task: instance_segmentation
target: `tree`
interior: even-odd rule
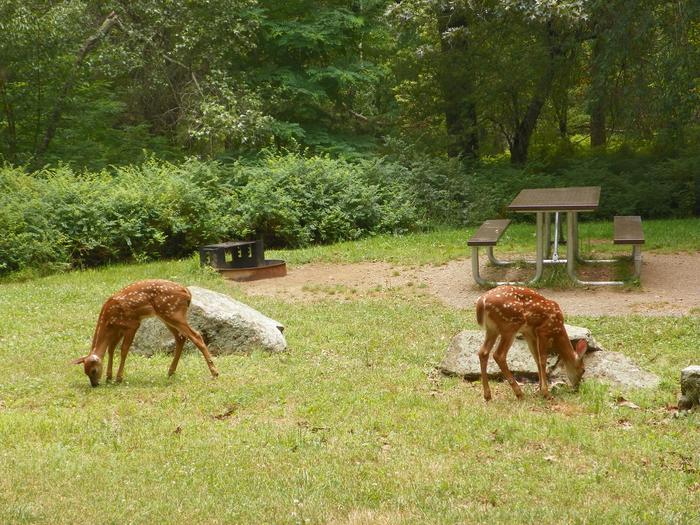
[[[59,87],[72,69],[72,63],[75,59],[74,49],[85,34],[82,24],[85,6],[83,2],[57,3],[48,5],[44,2],[32,1],[0,0],[0,121],[5,125],[0,127],[0,154],[11,162],[27,162],[40,145],[48,122],[48,108],[54,107],[58,101]]]
[[[470,55],[470,12],[465,6],[446,1],[438,2],[435,8],[440,41],[439,68],[439,80],[442,91],[447,132],[450,138],[447,149],[448,155],[453,157],[460,156],[470,159],[477,159],[479,146],[477,111],[474,92],[475,87],[472,63],[473,59]]]

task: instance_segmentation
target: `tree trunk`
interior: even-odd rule
[[[540,114],[550,90],[554,76],[555,65],[550,61],[545,72],[539,81],[524,118],[518,123],[512,141],[510,150],[511,156],[511,163],[515,165],[523,165],[527,160],[530,140],[535,129]]]
[[[86,56],[112,28],[119,20],[115,12],[111,12],[105,19],[101,26],[93,35],[88,38],[79,50],[73,70],[69,75],[60,92],[52,112],[49,117],[46,131],[42,141],[35,153],[36,157],[39,158],[45,153],[56,131],[66,100],[74,85],[81,66]]]
[[[563,56],[563,51],[557,39],[558,36],[551,22],[548,22],[546,30],[549,58],[542,76],[538,82],[524,117],[517,125],[510,147],[511,163],[515,165],[523,165],[527,160],[529,144],[542,109],[551,91],[559,60]]]
[[[9,161],[14,163],[16,161],[17,145],[16,126],[13,108],[7,96],[6,83],[4,72],[0,72],[0,92],[2,95],[2,104],[3,110],[7,124],[7,144],[8,148],[6,157]]]
[[[474,86],[469,69],[468,47],[469,43],[465,30],[468,23],[465,10],[451,8],[448,4],[441,4],[438,8],[437,16],[442,58],[439,75],[439,79],[444,102],[444,109],[447,131],[450,141],[448,145],[448,156],[453,157],[461,156],[473,159],[477,158],[479,145],[477,114],[474,98]]]
[[[593,45],[591,63],[590,124],[590,133],[591,147],[606,147],[606,118],[605,95],[605,68],[601,67],[602,53],[602,46],[601,37],[597,36]]]

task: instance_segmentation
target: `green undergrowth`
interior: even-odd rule
[[[78,272],[0,286],[0,522],[5,523],[352,523],[517,523],[693,523],[700,503],[700,421],[698,414],[677,418],[666,408],[677,400],[679,370],[698,358],[700,317],[572,317],[569,322],[588,326],[606,348],[624,353],[662,378],[658,390],[621,392],[594,381],[585,382],[578,392],[559,387],[552,402],[541,400],[528,385],[524,402],[517,402],[507,385],[492,383],[494,401],[484,404],[480,384],[443,376],[435,371],[452,336],[461,329],[476,329],[473,312],[445,307],[427,295],[398,293],[388,289],[380,296],[298,302],[246,295],[242,286],[227,284],[189,260]],[[81,369],[68,362],[86,351],[102,301],[120,286],[145,277],[162,277],[227,292],[283,323],[290,351],[276,356],[258,352],[215,358],[222,376],[212,381],[200,354],[185,354],[173,379],[166,378],[169,356],[129,356],[124,384],[91,388]],[[636,410],[619,405],[620,395],[640,407]]]

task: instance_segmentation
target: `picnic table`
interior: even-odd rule
[[[478,246],[486,246],[489,259],[495,266],[509,266],[515,262],[498,260],[493,253],[493,249],[511,221],[502,219],[486,221],[468,243],[472,248],[472,266],[474,278],[478,284],[488,286],[502,284],[534,284],[541,279],[545,265],[556,264],[565,264],[570,278],[578,284],[589,285],[622,285],[623,281],[584,281],[578,278],[576,271],[576,263],[614,263],[619,259],[581,259],[578,248],[578,214],[598,210],[601,188],[597,186],[578,187],[522,189],[506,209],[520,213],[534,213],[536,217],[536,256],[534,261],[525,261],[535,265],[535,276],[527,283],[499,282],[488,281],[480,277],[478,262]],[[640,216],[617,216],[614,220],[614,244],[629,244],[633,246],[632,256],[635,268],[635,277],[639,277],[641,266],[641,246],[644,242]],[[566,241],[562,240],[562,223],[560,215],[566,215],[567,235]],[[566,242],[566,258],[559,257],[559,244]],[[552,220],[554,224],[554,239],[552,243]]]

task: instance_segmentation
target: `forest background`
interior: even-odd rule
[[[299,246],[448,225],[464,225],[499,216],[520,187],[601,185],[602,204],[594,219],[633,213],[648,218],[700,215],[700,3],[690,0],[403,0],[310,1],[235,0],[37,1],[0,0],[0,272],[45,271],[124,260],[187,256],[201,244],[228,238],[263,238],[269,246]]]

